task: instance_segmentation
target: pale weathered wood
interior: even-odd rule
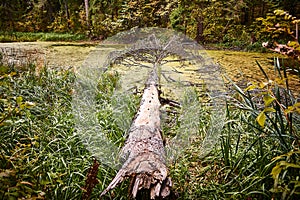
[[[138,191],[146,189],[150,191],[150,195],[149,199],[164,198],[170,195],[172,184],[171,180],[168,175],[168,169],[165,160],[165,153],[160,125],[160,105],[158,87],[158,82],[157,66],[155,64],[153,70],[150,74],[146,84],[139,109],[134,119],[130,128],[128,137],[121,152],[122,158],[125,161],[122,167],[107,188],[102,192],[101,196],[105,195],[110,190],[114,188],[126,178],[130,178],[132,183],[131,188],[131,194],[134,199],[137,195]]]

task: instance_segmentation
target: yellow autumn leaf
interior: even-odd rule
[[[268,106],[275,100],[275,98],[270,96],[271,95],[265,95],[263,98],[265,106],[267,107]]]
[[[264,112],[276,112],[276,110],[272,107],[268,107],[264,109]]]
[[[299,43],[295,41],[289,41],[287,45],[290,47],[298,47],[299,45]]]
[[[272,168],[271,174],[274,180],[278,179],[280,173],[282,169],[282,166],[280,164],[276,164],[276,166]]]
[[[248,86],[245,90],[246,91],[251,91],[258,88],[257,85],[252,85]]]
[[[286,113],[286,114],[294,112],[296,112],[300,113],[300,102],[295,103],[294,105],[290,106],[288,106],[288,108],[283,111]]]
[[[282,171],[282,167],[278,164],[276,164],[276,166],[272,168],[271,174],[274,180],[274,187],[277,187],[278,183],[279,175],[281,172]]]
[[[35,103],[27,101],[25,102],[25,106],[26,108],[30,108],[36,105],[35,104]]]
[[[293,168],[300,168],[300,165],[298,164],[290,163],[286,161],[280,161],[279,164],[280,166],[284,166],[286,168],[290,167]]]
[[[16,101],[18,105],[21,104],[22,100],[23,102],[23,97],[22,96],[18,96],[16,99]]]
[[[266,120],[266,116],[263,110],[257,117],[256,120],[262,128],[263,127],[264,127],[265,122]]]

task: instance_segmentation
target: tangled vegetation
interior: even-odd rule
[[[40,198],[67,199],[71,196],[75,199],[79,197],[81,192],[79,183],[84,179],[85,175],[84,173],[89,166],[91,158],[81,143],[79,138],[73,136],[73,122],[70,104],[71,96],[72,83],[74,79],[74,74],[66,71],[51,71],[43,67],[37,75],[35,65],[29,65],[21,68],[13,67],[1,66],[1,138],[1,174],[0,179],[1,181],[0,192],[1,199],[6,199],[31,198],[35,197]]]

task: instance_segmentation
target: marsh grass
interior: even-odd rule
[[[0,107],[1,111],[0,126],[0,183],[0,199],[36,198],[41,199],[81,199],[87,171],[92,164],[93,159],[91,155],[82,144],[80,139],[74,132],[74,121],[71,108],[71,97],[75,75],[72,71],[58,70],[53,70],[46,68],[41,69],[39,74],[36,74],[35,65],[27,65],[25,70],[25,65],[21,68],[14,66],[6,66],[6,70],[0,73],[1,89],[1,96]],[[98,174],[100,182],[94,190],[92,197],[97,198],[114,174],[114,170],[100,166]],[[114,195],[116,199],[122,199],[122,195],[127,196],[119,190],[118,194]]]
[[[261,66],[257,63],[265,79],[265,82],[257,83],[252,83],[245,91],[233,83],[236,90],[236,96],[227,104],[227,121],[220,139],[220,156],[221,162],[217,163],[222,167],[217,176],[223,181],[221,185],[214,183],[208,186],[204,191],[211,188],[215,185],[219,186],[217,190],[219,194],[218,199],[297,199],[300,193],[299,188],[300,157],[299,150],[299,133],[300,129],[299,124],[300,117],[299,104],[289,89],[289,85],[286,70],[284,66],[280,66],[280,62],[275,62],[274,67],[274,72],[279,77],[274,80],[270,80],[267,73],[263,70]]]
[[[41,71],[39,75],[35,74],[35,66],[28,65],[28,71],[21,71],[13,66],[4,74],[1,74],[1,123],[0,127],[1,153],[1,183],[0,195],[2,199],[33,198],[33,197],[44,198],[77,199],[81,192],[79,181],[84,178],[84,171],[88,168],[90,160],[88,153],[81,144],[79,139],[73,135],[73,121],[70,107],[71,91],[74,74],[66,71],[52,71],[45,68]]]
[[[117,91],[121,88],[120,78],[120,74],[116,71],[108,71],[100,75],[98,83],[97,88],[98,89],[96,98],[98,109],[97,113],[101,128],[105,132],[107,137],[120,149],[123,145],[127,136],[127,132],[131,124],[132,119],[133,119],[138,108],[139,104],[140,95],[137,95],[130,91],[127,91],[127,95]]]
[[[289,89],[289,85],[285,67],[280,65],[280,62],[275,62],[274,67],[274,72],[278,78],[272,81],[267,74],[257,62],[258,66],[261,70],[261,76],[265,78],[265,82],[259,83],[252,82],[246,90],[241,88],[232,82],[236,92],[234,96],[228,97],[227,110],[227,120],[220,138],[220,142],[216,147],[207,157],[199,159],[196,153],[200,145],[192,144],[182,157],[179,163],[176,163],[171,169],[172,178],[176,176],[174,186],[179,193],[180,199],[298,199],[300,192],[299,188],[300,156],[299,146],[300,116],[299,103]]]

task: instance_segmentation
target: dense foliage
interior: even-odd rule
[[[80,183],[84,177],[84,172],[89,165],[90,159],[86,149],[80,143],[79,138],[73,135],[73,123],[70,105],[72,82],[74,76],[71,72],[41,70],[37,76],[35,73],[35,66],[31,65],[22,69],[1,66],[1,103],[0,107],[1,111],[0,139],[1,143],[1,153],[0,162],[1,168],[0,183],[0,199],[16,199],[19,197],[31,198],[35,197],[44,198],[56,198],[67,199],[71,195],[75,197],[80,195]]]
[[[151,1],[143,0],[114,0],[110,1],[100,0],[56,0],[52,1],[38,0],[28,0],[22,1],[18,0],[6,1],[2,0],[0,4],[0,30],[7,32],[51,32],[81,34],[86,34],[93,38],[101,39],[134,27],[168,27],[185,33],[191,37],[202,43],[213,42],[233,43],[242,46],[246,44],[253,43],[259,38],[260,34],[264,34],[264,28],[257,23],[256,18],[262,19],[268,17],[269,19],[274,10],[279,9],[287,11],[289,14],[299,19],[300,2],[292,0],[269,0],[265,1],[251,0],[217,0],[213,1],[209,0],[196,0],[192,1],[180,0],[155,0]],[[294,25],[289,24],[291,32],[295,29]]]
[[[34,65],[18,66],[9,65],[9,66],[1,64],[0,82],[1,88],[0,111],[1,109],[0,125],[0,199],[17,199],[21,198],[32,199],[81,199],[86,184],[85,181],[89,167],[93,164],[93,159],[90,153],[82,143],[79,136],[75,134],[74,127],[74,121],[71,104],[71,97],[75,75],[72,71],[58,70],[52,70],[45,68],[38,68]],[[100,182],[97,186],[95,195],[99,196],[99,192],[109,183],[105,179],[111,179],[114,173],[112,169],[100,167],[98,174]],[[121,199],[122,192],[118,192],[117,199]],[[109,120],[101,119],[106,121],[105,126],[108,126]]]

